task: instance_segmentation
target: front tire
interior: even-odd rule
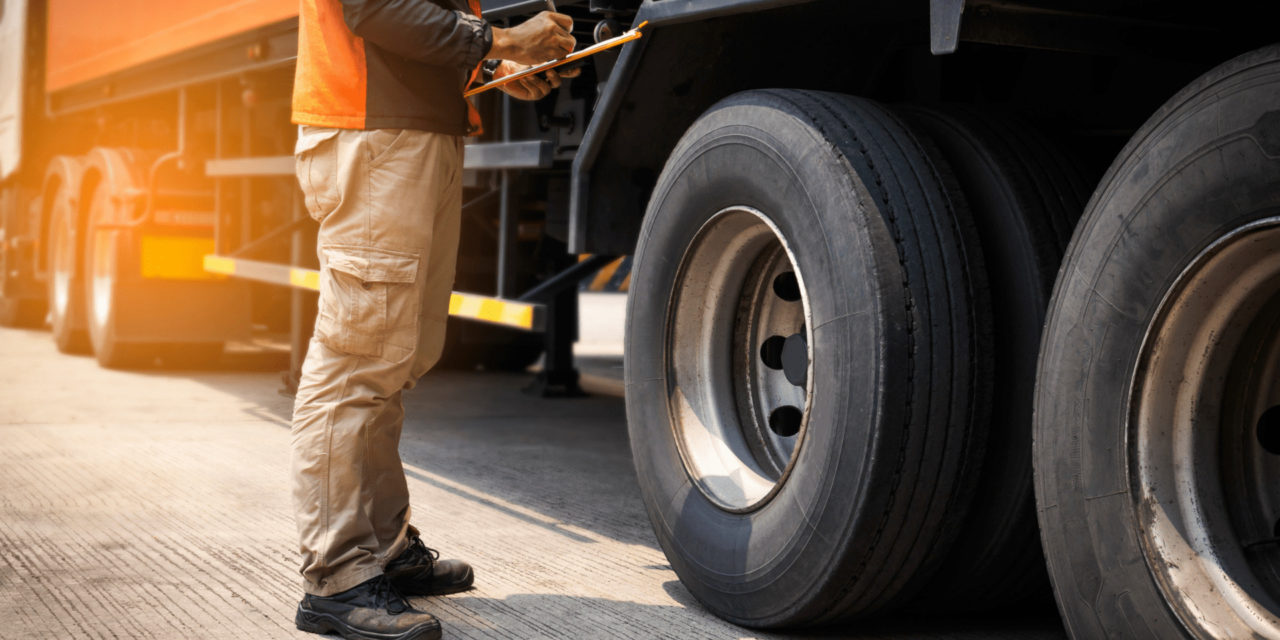
[[[1143,126],[1110,168],[1072,240],[1051,304],[1038,371],[1035,428],[1035,474],[1042,538],[1058,604],[1071,635],[1079,638],[1280,637],[1280,547],[1275,544],[1280,514],[1280,460],[1277,374],[1280,370],[1280,110],[1280,46],[1241,56],[1210,72],[1179,93]]]
[[[974,455],[986,417],[989,368],[984,275],[962,200],[919,138],[882,106],[845,96],[797,91],[761,91],[739,94],[716,105],[692,126],[673,152],[652,195],[637,250],[628,307],[625,369],[629,431],[642,494],[658,540],[685,586],[713,613],[753,628],[822,624],[896,607],[921,588],[944,556],[967,506]]]

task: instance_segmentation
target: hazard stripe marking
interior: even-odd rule
[[[510,301],[484,296],[454,292],[451,296],[449,315],[520,328],[531,329],[535,326],[536,311],[539,305]]]
[[[619,257],[602,267],[592,276],[582,284],[580,290],[595,292],[627,292],[629,288],[632,262],[632,256],[628,255]],[[592,254],[580,254],[579,263],[592,257]]]
[[[215,255],[206,255],[204,258],[204,267],[207,272],[216,273],[227,275],[235,275],[235,260]]]
[[[469,293],[453,292],[450,299],[449,312],[452,316],[532,331],[543,331],[545,322],[545,306],[540,304],[516,301]],[[316,291],[320,288],[320,271],[258,261],[237,259],[214,255],[205,255],[204,266],[206,271],[258,281]]]
[[[622,262],[623,258],[619,258],[601,268],[593,280],[590,286],[590,291],[603,291],[610,281]]]
[[[291,268],[289,275],[290,285],[295,287],[307,289],[315,291],[319,291],[319,272],[314,270],[295,268]]]

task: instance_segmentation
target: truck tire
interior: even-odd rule
[[[1041,534],[1058,605],[1073,638],[1280,637],[1280,453],[1280,391],[1275,383],[1280,357],[1280,47],[1273,46],[1241,56],[1205,74],[1170,100],[1138,131],[1112,165],[1087,210],[1069,248],[1050,308],[1037,378],[1034,461]]]
[[[973,214],[987,269],[993,314],[994,402],[975,501],[955,547],[917,604],[930,611],[987,609],[1035,600],[1048,603],[1051,596],[1036,521],[1032,475],[1032,410],[1037,356],[1044,319],[1060,261],[1089,194],[1087,183],[1071,159],[1026,123],[1008,114],[987,114],[955,107],[944,109],[907,108],[903,115],[928,134],[953,170]]]
[[[87,173],[82,189],[86,220],[86,235],[84,247],[84,306],[90,341],[95,356],[101,366],[109,368],[129,368],[152,364],[165,349],[166,345],[128,340],[121,335],[120,318],[125,300],[136,285],[130,275],[137,272],[137,258],[127,229],[115,226],[137,215],[124,194],[135,190],[139,182],[133,172],[135,163],[128,153],[113,149],[95,149],[92,156],[93,171]]]
[[[84,252],[85,264],[84,304],[92,349],[100,365],[111,368],[131,367],[141,364],[146,358],[137,346],[120,340],[116,325],[121,271],[119,263],[121,249],[119,231],[101,229],[98,223],[110,219],[108,211],[111,189],[105,179],[92,179],[87,181],[85,193],[88,219]]]
[[[83,166],[80,160],[63,156],[53,158],[46,174],[43,204],[48,222],[47,279],[47,296],[51,331],[56,346],[62,353],[89,354],[90,346],[84,310],[83,275],[83,222],[80,198]]]
[[[901,604],[922,587],[947,552],[965,510],[989,400],[989,324],[982,263],[963,200],[924,142],[885,108],[866,100],[814,92],[772,90],[741,93],[716,104],[689,129],[670,156],[649,202],[636,254],[626,322],[626,403],[631,443],[642,494],[656,537],[683,583],[711,612],[751,628],[821,624],[882,611]]]

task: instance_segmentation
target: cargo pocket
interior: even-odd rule
[[[412,355],[417,346],[420,298],[417,283],[419,256],[409,253],[367,247],[326,245],[321,248],[326,262],[321,274],[320,289],[321,293],[315,333],[317,340],[334,350],[351,355],[380,357],[389,361],[398,362]]]

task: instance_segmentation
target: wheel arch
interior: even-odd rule
[[[633,250],[648,199],[667,159],[688,127],[710,107],[732,94],[755,89],[780,88],[867,93],[866,83],[875,76],[882,61],[902,49],[896,34],[913,18],[923,18],[928,7],[922,3],[880,2],[855,3],[805,0],[743,0],[726,2],[645,4],[634,23],[648,22],[643,39],[624,49],[611,71],[573,164],[570,211],[569,251],[626,254]],[[816,15],[839,23],[894,24],[894,35],[852,43],[832,29],[814,29]],[[815,61],[855,55],[866,63],[834,73]]]
[[[710,106],[731,94],[752,89],[777,88],[825,91],[855,95],[889,103],[1009,104],[1056,131],[1087,140],[1075,142],[1093,157],[1111,159],[1124,141],[1167,97],[1217,63],[1271,41],[1269,34],[1240,26],[1266,23],[1256,7],[1231,2],[1205,23],[1203,12],[1177,10],[1166,15],[1154,9],[1132,6],[1087,11],[1064,0],[1018,3],[1018,10],[1003,10],[1005,3],[970,0],[965,17],[974,27],[961,34],[954,1],[848,0],[708,0],[704,2],[647,2],[642,5],[633,23],[649,22],[642,39],[625,47],[615,62],[601,62],[602,78],[607,76],[571,170],[568,237],[570,252],[627,254],[634,248],[645,205],[664,163],[685,129]],[[1137,27],[1134,44],[1143,55],[1116,49],[1117,32]],[[966,42],[954,55],[934,56],[930,48],[930,34],[939,53],[950,50],[958,39]],[[1027,10],[1048,21],[1037,26],[1025,19]],[[1059,42],[1060,33],[1074,33],[1071,43]],[[1189,44],[1187,32],[1208,34]]]
[[[127,149],[96,147],[83,160],[84,166],[83,173],[77,193],[78,201],[76,205],[77,218],[77,231],[81,240],[79,249],[82,253],[89,222],[89,209],[94,189],[102,182],[107,183],[113,191],[112,198],[130,198],[141,182],[139,175],[141,170],[136,154]]]

